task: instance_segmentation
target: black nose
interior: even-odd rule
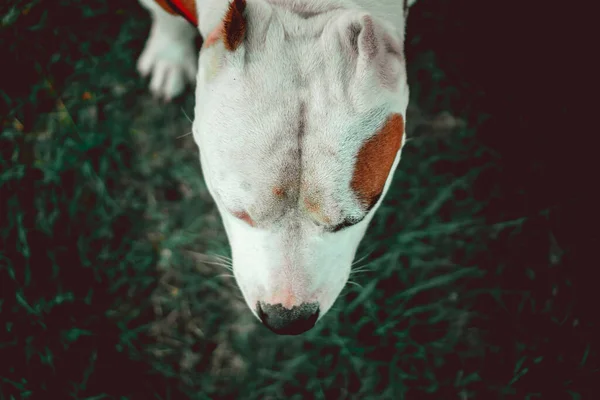
[[[285,308],[280,304],[273,305],[259,302],[257,302],[257,312],[259,317],[265,326],[275,333],[282,335],[297,335],[305,332],[311,329],[315,324],[319,315],[319,307],[318,303],[303,303],[290,309]]]

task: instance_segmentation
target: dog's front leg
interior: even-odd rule
[[[152,25],[146,45],[137,62],[137,68],[142,77],[151,76],[150,89],[154,96],[169,101],[183,92],[186,83],[195,81],[197,66],[197,55],[193,40],[199,31],[181,16],[169,14],[153,0],[139,0],[143,7],[149,10],[152,16]]]

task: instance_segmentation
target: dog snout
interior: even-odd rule
[[[288,309],[281,304],[270,304],[262,302],[257,302],[256,309],[258,315],[263,324],[273,332],[282,335],[298,335],[311,329],[315,324],[318,319],[320,310],[318,303],[303,303]]]

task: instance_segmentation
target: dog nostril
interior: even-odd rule
[[[281,335],[297,335],[305,332],[311,329],[315,324],[319,315],[319,307],[318,303],[303,303],[299,306],[295,306],[291,309],[287,309],[280,304],[273,305],[259,302],[257,302],[256,311],[263,324],[272,331]]]

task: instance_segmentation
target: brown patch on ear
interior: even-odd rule
[[[351,183],[351,187],[364,207],[368,209],[374,206],[380,197],[398,151],[401,147],[404,134],[404,121],[402,115],[398,114],[393,114],[388,119],[386,123],[381,130],[367,141],[359,151],[357,158]]]
[[[247,28],[247,22],[244,16],[244,12],[246,8],[246,0],[233,0],[230,4],[226,15],[223,21],[223,40],[226,48],[230,51],[234,51],[242,44]]]
[[[183,16],[189,22],[195,26],[199,25],[198,24],[197,18],[196,1],[194,0],[155,0],[157,4],[170,14]]]

